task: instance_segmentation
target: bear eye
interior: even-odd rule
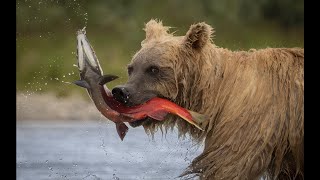
[[[159,72],[159,68],[155,66],[150,66],[147,70],[148,73],[154,75],[158,74]]]
[[[133,67],[129,66],[127,69],[128,73],[128,75],[132,75],[131,74],[133,70]]]

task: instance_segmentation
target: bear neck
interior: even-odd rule
[[[243,51],[233,52],[227,49],[215,47],[213,44],[205,47],[200,53],[192,53],[188,58],[184,58],[185,60],[182,65],[184,70],[180,75],[178,79],[178,93],[176,99],[176,103],[187,109],[197,112],[201,114],[205,114],[209,116],[209,119],[202,125],[205,131],[201,131],[184,121],[177,121],[179,132],[182,135],[187,133],[191,135],[193,138],[201,141],[213,127],[216,122],[213,123],[208,121],[219,121],[219,117],[224,106],[224,102],[228,101],[230,93],[237,76],[232,76],[231,73],[239,73],[240,71],[236,69],[238,65],[238,60],[233,56],[247,56],[248,52]]]

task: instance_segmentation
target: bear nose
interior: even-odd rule
[[[118,86],[118,87],[113,88],[112,91],[113,97],[118,101],[124,104],[127,104],[129,100],[129,95],[130,95],[128,91],[125,87]]]

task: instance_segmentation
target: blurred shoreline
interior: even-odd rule
[[[17,121],[28,120],[32,120],[47,121],[52,120],[65,121],[74,120],[72,121],[87,120],[98,120],[103,118],[100,113],[95,107],[93,103],[85,98],[79,94],[73,94],[69,96],[63,97],[58,97],[53,93],[47,93],[37,94],[35,93],[30,95],[19,91],[16,95],[16,113]]]

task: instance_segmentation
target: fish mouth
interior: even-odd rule
[[[89,69],[95,72],[96,74],[101,75],[103,74],[103,72],[98,59],[86,35],[86,33],[85,28],[82,29],[77,31],[77,53],[78,67],[81,76],[84,76],[85,74],[88,70]]]

